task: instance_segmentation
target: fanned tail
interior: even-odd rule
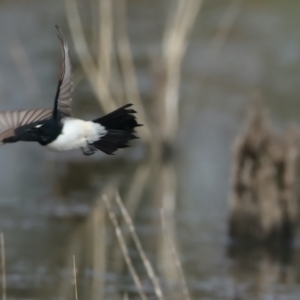
[[[93,120],[94,123],[97,123],[104,127],[107,133],[103,136],[97,141],[92,144],[95,148],[107,154],[113,154],[117,149],[129,147],[128,142],[129,141],[137,138],[134,133],[135,133],[135,128],[142,125],[138,124],[134,115],[133,114],[137,112],[132,109],[127,109],[133,105],[131,104],[127,104],[104,116],[97,119]]]

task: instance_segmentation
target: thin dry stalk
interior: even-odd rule
[[[0,235],[1,251],[1,255],[2,273],[2,299],[5,300],[6,300],[6,266],[5,249],[5,244],[4,235],[2,232]]]
[[[76,272],[77,274],[76,266],[75,255],[73,255],[73,274],[74,286],[75,296],[75,300],[78,300],[77,287],[77,283]]]
[[[98,51],[98,67],[103,75],[103,78],[107,85],[109,84],[111,75],[111,58],[112,54],[113,20],[113,13],[112,0],[99,0],[99,11],[98,13],[100,21],[99,28]],[[100,74],[100,72],[97,73]]]
[[[99,32],[99,23],[103,20],[99,20],[99,13],[98,15],[99,9],[99,0],[89,0],[85,2],[87,3],[85,4],[89,5],[89,12],[90,16],[89,23],[91,26],[90,38],[90,42],[91,48],[96,49],[97,49],[99,42],[100,35]]]
[[[107,87],[106,82],[101,74],[100,69],[96,65],[88,48],[78,10],[75,0],[65,0],[66,14],[70,29],[74,45],[81,65],[97,97],[97,99],[103,111],[107,113],[116,108],[115,102],[111,95],[109,90]]]
[[[220,19],[219,29],[214,37],[212,41],[212,44],[207,54],[207,60],[210,64],[216,61],[216,59],[219,55],[226,41],[235,21],[241,9],[242,5],[242,0],[231,0],[231,1],[227,8],[223,14],[221,20]]]
[[[130,216],[121,199],[118,193],[115,198],[116,201],[119,207],[132,236],[134,242],[142,260],[148,274],[148,275],[152,282],[154,287],[155,293],[158,299],[163,300],[164,298],[162,292],[157,275],[156,275],[152,266],[149,260],[146,255],[142,245],[139,238],[136,233],[135,227]]]
[[[120,246],[123,254],[124,259],[130,272],[135,284],[139,294],[142,300],[147,300],[147,298],[143,290],[143,288],[140,280],[137,274],[130,258],[127,246],[120,227],[119,226],[116,216],[112,209],[111,210],[110,199],[105,195],[103,195],[103,199],[106,205],[107,211],[110,219],[115,229],[115,232]]]
[[[93,270],[96,272],[101,272],[101,274],[105,274],[107,261],[106,244],[106,214],[104,204],[102,200],[102,190],[97,197],[95,205],[91,215],[91,219],[92,245],[92,251],[93,249],[92,260]],[[92,286],[92,299],[101,300],[105,298],[104,291],[105,293],[105,278],[100,279],[93,275]]]
[[[223,13],[220,19],[220,24],[218,25],[218,29],[211,42],[205,55],[203,60],[207,62],[210,67],[217,62],[217,60],[228,38],[233,26],[236,19],[241,10],[242,6],[242,0],[231,0],[226,9]],[[209,85],[207,84],[207,80],[200,78],[199,83],[202,95],[205,95],[205,91]],[[191,119],[194,117],[196,112],[195,107],[191,106],[189,112],[187,113]],[[256,87],[252,86],[242,86],[243,91],[247,90],[247,92],[251,91],[251,94],[254,88]]]
[[[161,171],[162,179],[162,189],[163,187],[162,196],[162,201],[165,212],[168,216],[173,216],[176,208],[176,204],[177,182],[177,178],[176,174],[177,174],[172,163],[165,163],[161,168],[160,173]]]
[[[123,297],[123,300],[128,300],[129,298],[128,299],[128,294],[126,292]]]
[[[179,94],[180,72],[182,60],[184,54],[188,43],[187,38],[190,33],[199,11],[202,4],[202,0],[178,0],[176,6],[175,12],[169,14],[168,23],[164,36],[163,45],[163,61],[166,77],[165,90],[163,98],[165,117],[165,122],[163,135],[164,139],[169,141],[173,139],[177,130],[179,115],[179,110],[178,106],[179,102]]]
[[[166,238],[169,245],[169,247],[172,253],[173,259],[174,260],[179,279],[181,286],[182,295],[184,300],[191,300],[190,296],[184,276],[181,264],[179,259],[170,234],[169,229],[166,223],[165,218],[164,210],[162,209],[160,210],[162,225],[165,237]]]
[[[150,164],[148,161],[139,166],[132,178],[130,186],[128,187],[128,191],[125,198],[125,202],[127,206],[128,210],[132,216],[134,216],[138,205],[141,198],[146,185],[151,175],[152,169],[153,164]]]
[[[125,90],[126,96],[128,102],[132,102],[136,107],[138,111],[140,116],[141,122],[145,125],[143,129],[144,134],[144,138],[149,142],[151,137],[151,133],[149,128],[147,116],[143,106],[139,91],[135,69],[128,34],[127,25],[126,0],[120,0],[116,7],[118,15],[117,20],[116,32],[117,36],[117,48],[121,66],[121,70],[124,83]]]

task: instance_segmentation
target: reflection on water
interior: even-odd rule
[[[231,247],[228,256],[234,260],[234,264],[231,268],[231,274],[235,281],[236,287],[236,295],[240,298],[245,298],[245,296],[258,298],[262,295],[273,295],[282,294],[281,297],[286,297],[289,293],[292,286],[296,284],[296,274],[294,268],[292,267],[293,259],[293,252],[290,244],[283,245],[272,245],[269,247],[259,246],[261,247],[251,247],[251,245],[245,245],[241,247]]]
[[[74,299],[72,280],[72,255],[76,254],[79,299],[122,299],[126,292],[130,299],[138,299],[136,289],[124,260],[102,198],[103,193],[119,190],[147,254],[156,271],[166,299],[182,299],[178,277],[161,224],[160,209],[164,207],[170,234],[177,250],[192,299],[297,299],[300,291],[299,272],[299,238],[290,246],[263,248],[238,248],[231,246],[227,234],[227,203],[231,143],[242,122],[243,110],[254,88],[262,91],[276,117],[278,127],[298,117],[300,43],[299,34],[299,4],[294,1],[244,1],[226,41],[213,63],[201,58],[210,51],[211,41],[228,3],[213,0],[205,2],[197,22],[183,65],[181,91],[181,121],[172,159],[166,162],[159,159],[139,159],[139,141],[135,142],[136,147],[112,158],[100,155],[87,158],[78,153],[59,154],[47,153],[37,145],[21,144],[2,147],[0,153],[1,172],[0,177],[0,230],[4,232],[6,240],[8,299]],[[1,28],[0,66],[1,109],[47,106],[54,95],[60,56],[59,48],[54,32],[54,24],[58,22],[67,34],[63,3],[40,1],[23,2],[16,0],[0,4]],[[159,47],[162,25],[165,15],[159,0],[152,1],[131,1],[129,7],[129,28],[142,96],[150,100],[152,86],[149,74],[149,52]],[[116,204],[112,207],[116,214],[129,248],[129,253],[149,299],[156,299],[154,290]],[[75,91],[75,111],[83,111],[88,115],[95,111],[87,82],[82,80]],[[22,61],[34,78],[29,82],[16,66],[18,59]],[[10,53],[17,43],[23,46],[23,53]]]

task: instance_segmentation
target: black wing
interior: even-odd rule
[[[33,110],[26,110],[6,111],[0,112],[0,146],[6,142],[13,141],[18,141],[14,139],[18,133],[15,131],[20,131],[21,127],[43,120],[50,119],[52,115],[52,109],[37,109]]]
[[[58,115],[58,112],[64,116],[71,116],[72,94],[72,69],[70,60],[69,49],[67,44],[64,40],[61,32],[58,26],[56,26],[58,33],[58,37],[61,43],[62,47],[63,61],[62,60],[61,72],[58,84],[54,107],[53,116],[56,119]]]

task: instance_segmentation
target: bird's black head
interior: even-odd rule
[[[44,146],[54,141],[62,131],[62,124],[56,120],[52,119],[48,119],[50,120],[44,120],[37,123],[33,125],[26,131],[28,131],[35,135],[36,138],[39,143]]]

